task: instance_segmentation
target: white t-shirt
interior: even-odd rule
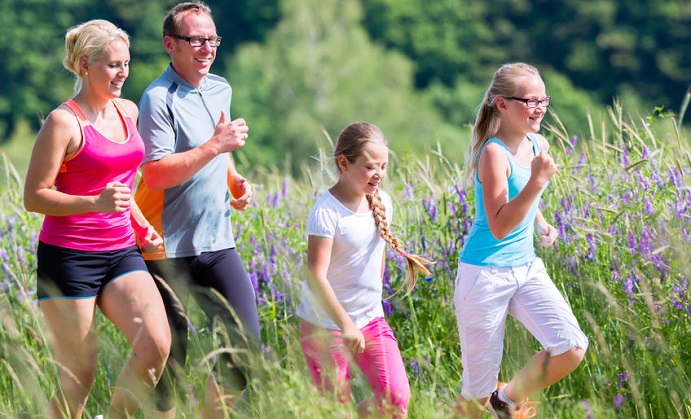
[[[326,276],[337,298],[358,328],[362,328],[375,318],[384,316],[381,300],[382,296],[382,265],[385,242],[378,234],[373,215],[371,211],[357,213],[347,208],[327,190],[314,205],[308,217],[307,228],[308,235],[331,238],[333,243],[330,261]],[[329,329],[339,329],[335,322],[330,318],[317,302],[306,280],[302,288],[302,299],[297,310],[297,315],[310,323]],[[390,225],[392,217],[392,201],[390,195],[380,189],[379,193],[386,210],[386,218]]]

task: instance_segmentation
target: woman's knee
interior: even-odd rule
[[[72,365],[71,366],[63,365],[61,375],[61,388],[70,393],[75,397],[80,398],[86,397],[90,391],[96,376],[97,365],[97,361],[96,357],[86,357],[83,362],[79,362]]]
[[[161,359],[162,359],[164,364],[170,355],[172,343],[172,339],[170,331],[167,326],[164,329],[165,331],[157,335],[153,340]]]
[[[133,344],[134,353],[139,357],[139,363],[141,367],[147,371],[155,371],[155,376],[158,378],[161,374],[170,354],[171,346],[171,337],[168,328],[166,327],[166,332],[146,333],[138,339]]]

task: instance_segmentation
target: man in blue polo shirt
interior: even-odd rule
[[[236,170],[229,153],[244,145],[248,135],[248,127],[243,119],[230,120],[231,87],[225,79],[209,73],[221,41],[207,5],[198,1],[177,4],[166,16],[163,27],[163,43],[172,61],[164,73],[148,87],[141,98],[139,126],[146,150],[142,171],[142,179],[135,198],[145,216],[163,237],[164,243],[159,252],[147,255],[147,265],[152,274],[163,281],[158,285],[165,303],[173,337],[170,357],[165,374],[157,388],[157,408],[163,417],[176,417],[174,390],[182,381],[187,349],[187,330],[186,307],[191,295],[211,320],[220,319],[227,330],[233,356],[226,354],[218,359],[214,375],[209,377],[202,417],[223,417],[246,388],[248,355],[261,340],[254,289],[236,249],[230,219],[231,207],[242,211],[249,204],[252,195],[250,185]]]

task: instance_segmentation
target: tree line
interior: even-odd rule
[[[497,0],[488,3],[468,0],[207,0],[213,10],[219,35],[224,38],[213,71],[226,77],[234,87],[232,114],[249,120],[251,139],[238,155],[252,166],[285,166],[295,172],[311,162],[325,142],[350,121],[364,119],[377,123],[386,132],[394,152],[419,152],[439,144],[453,157],[463,155],[469,125],[494,70],[504,62],[523,61],[536,65],[543,73],[555,112],[568,131],[576,135],[587,129],[586,114],[601,114],[614,98],[621,98],[628,110],[648,114],[655,106],[677,112],[691,80],[691,4],[686,0]],[[74,79],[62,66],[65,29],[92,18],[109,19],[131,35],[132,70],[123,95],[137,102],[145,86],[162,72],[169,61],[160,41],[163,16],[178,0],[0,0],[0,72],[0,139],[10,138],[18,121],[28,121],[37,130],[45,114],[71,95]]]

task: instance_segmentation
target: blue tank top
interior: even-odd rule
[[[503,267],[520,265],[531,261],[535,258],[534,243],[534,221],[538,208],[540,196],[533,202],[527,215],[515,229],[502,240],[497,240],[491,233],[485,210],[483,194],[483,186],[476,172],[474,181],[475,217],[471,229],[465,241],[464,246],[459,255],[459,260],[464,263],[483,266],[499,266]],[[525,186],[530,178],[531,168],[518,163],[505,144],[495,137],[488,140],[482,148],[480,152],[491,142],[501,145],[506,151],[510,169],[510,173],[508,178],[509,200],[513,200]],[[528,138],[532,141],[533,151],[536,156],[540,153],[540,147],[536,138],[528,133]]]

